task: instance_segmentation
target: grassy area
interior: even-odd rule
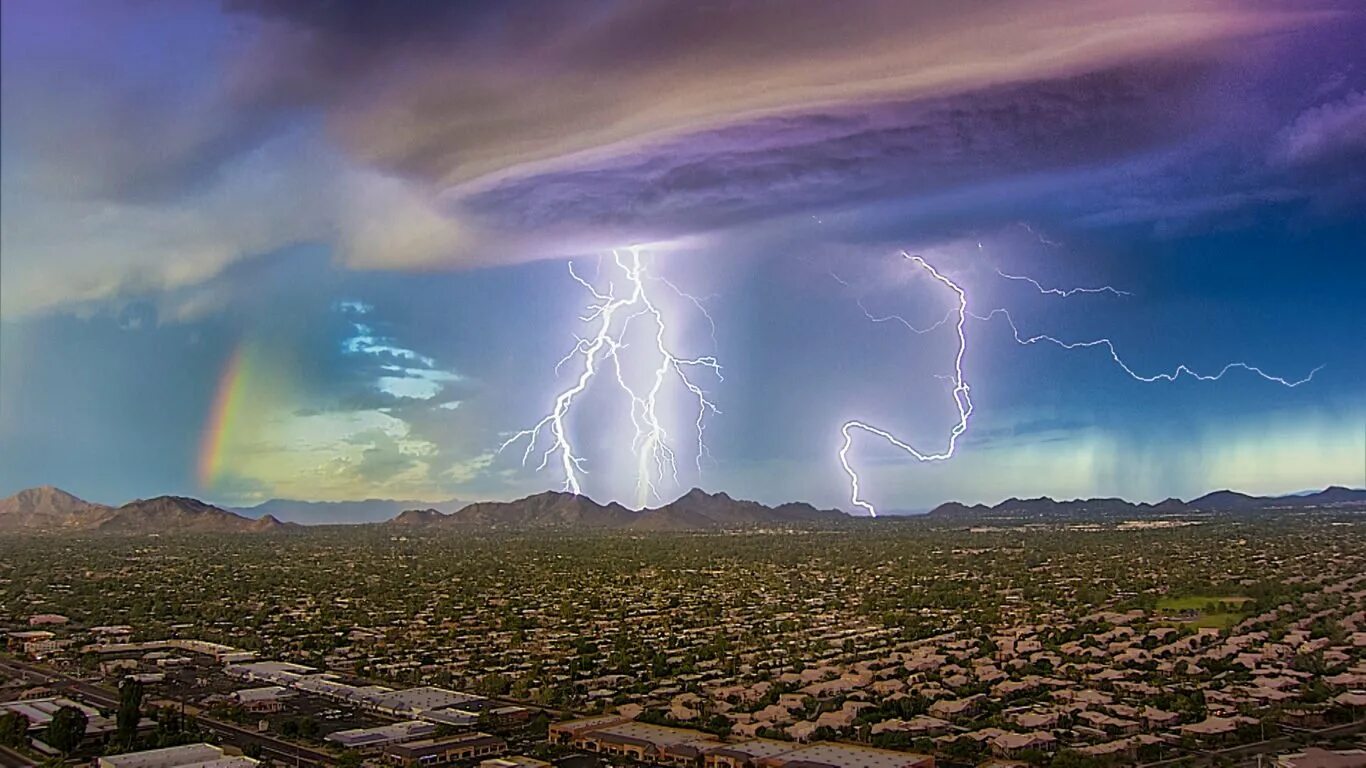
[[[1166,597],[1158,601],[1157,609],[1170,615],[1184,615],[1190,617],[1175,623],[1200,628],[1209,627],[1226,629],[1234,625],[1244,617],[1240,609],[1244,604],[1250,602],[1250,598],[1239,596],[1192,595],[1180,597]]]
[[[1157,602],[1157,609],[1167,611],[1202,611],[1209,605],[1223,603],[1231,606],[1249,602],[1251,598],[1240,596],[1204,596],[1196,595],[1181,597],[1164,597]]]
[[[1216,613],[1212,614],[1203,614],[1187,622],[1182,622],[1187,625],[1199,628],[1208,627],[1212,627],[1222,629],[1226,629],[1233,626],[1241,620],[1242,615],[1234,613]]]

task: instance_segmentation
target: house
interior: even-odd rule
[[[992,739],[990,743],[993,754],[1004,757],[1019,757],[1023,752],[1030,751],[1050,752],[1056,748],[1056,739],[1052,734],[1042,731],[1035,731],[1030,733],[1003,733]]]

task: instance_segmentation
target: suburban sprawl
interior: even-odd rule
[[[1366,705],[1366,528],[1352,511],[1300,509],[1279,514],[1154,515],[1133,519],[969,517],[741,527],[730,531],[459,532],[376,526],[310,528],[274,535],[11,536],[0,541],[0,613],[7,648],[0,664],[0,765],[97,760],[99,768],[241,768],[262,763],[302,766],[679,766],[691,768],[1194,765],[1362,766]]]

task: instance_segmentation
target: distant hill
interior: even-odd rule
[[[452,528],[513,529],[554,528],[597,529],[625,527],[634,517],[635,513],[618,504],[601,505],[586,496],[557,492],[543,492],[519,500],[507,502],[479,502],[470,504],[453,513],[444,514],[435,509],[411,510],[401,514],[388,524],[396,525]]]
[[[171,496],[163,496],[150,499],[133,501],[115,509],[107,519],[98,524],[97,529],[102,532],[147,534],[152,533],[242,533],[279,531],[296,525],[283,523],[269,515],[253,520],[192,498]]]
[[[112,508],[86,501],[53,486],[41,486],[20,491],[12,496],[0,500],[0,530],[52,530],[81,529],[98,523],[112,512]]]
[[[185,533],[269,533],[298,527],[269,515],[253,520],[192,498],[166,496],[134,501],[116,508],[88,502],[56,488],[47,486],[23,491],[0,501],[0,531],[79,532],[121,534]]]
[[[1176,499],[1168,499],[1157,504],[1135,503],[1113,498],[1102,498],[1059,501],[1046,497],[1031,499],[1008,499],[994,506],[978,504],[969,506],[956,502],[943,503],[928,514],[933,518],[982,520],[1001,519],[1043,519],[1122,518],[1205,513],[1269,513],[1279,510],[1317,508],[1366,509],[1366,491],[1333,486],[1320,492],[1298,495],[1266,497],[1253,496],[1229,490],[1216,491],[1186,502]]]
[[[389,521],[388,526],[444,529],[544,529],[672,531],[732,529],[762,525],[833,523],[848,520],[847,516],[837,510],[819,510],[805,503],[792,503],[771,507],[751,501],[736,500],[723,493],[711,494],[694,488],[676,501],[658,508],[634,511],[615,503],[602,505],[585,496],[556,492],[546,492],[510,502],[487,502],[471,504],[451,514],[443,514],[436,510],[408,510]]]
[[[255,506],[236,508],[230,510],[248,518],[260,518],[268,515],[282,521],[310,525],[377,523],[387,521],[406,510],[432,508],[440,512],[450,513],[464,507],[466,502],[455,499],[434,503],[410,500],[370,499],[353,501],[317,502],[286,499],[272,499]]]

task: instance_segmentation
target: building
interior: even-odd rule
[[[762,760],[759,764],[762,768],[934,768],[934,757],[926,755],[875,748],[862,745],[833,742],[825,742],[802,746],[790,752]]]
[[[471,732],[451,737],[436,739],[426,739],[391,745],[384,749],[384,757],[388,762],[408,768],[445,765],[455,762],[498,756],[506,752],[507,746],[504,740],[486,733]]]
[[[479,763],[479,768],[550,768],[553,764],[527,756],[516,755],[506,757],[485,759]]]
[[[29,644],[40,643],[53,640],[56,636],[54,633],[44,630],[30,630],[26,631],[12,631],[7,634],[7,644],[12,649],[25,649]]]
[[[282,686],[266,686],[255,688],[243,689],[230,694],[230,700],[239,705],[247,712],[262,714],[281,712],[284,708],[284,700],[292,696],[293,692]]]
[[[1331,750],[1314,747],[1310,747],[1301,752],[1280,755],[1275,758],[1276,768],[1366,768],[1366,750],[1359,749],[1343,750]]]
[[[29,626],[61,626],[69,623],[69,618],[63,615],[47,613],[48,614],[37,614],[29,617],[28,622]]]
[[[758,738],[728,745],[709,751],[704,757],[704,768],[754,768],[767,759],[791,752],[797,746],[790,742]]]
[[[224,674],[241,679],[283,685],[291,685],[306,676],[316,674],[317,670],[306,666],[287,662],[273,661],[254,661],[229,664],[224,667]]]
[[[611,716],[599,716],[550,725],[549,739],[551,743],[596,753],[622,757],[637,761],[691,768],[933,768],[934,762],[931,756],[836,742],[818,742],[807,745],[764,739],[726,742],[700,731],[644,723]]]
[[[258,764],[257,760],[243,756],[228,756],[221,748],[205,743],[201,743],[101,757],[96,761],[97,768],[252,768]]]
[[[86,737],[98,737],[111,732],[115,729],[115,723],[110,719],[100,714],[96,709],[70,699],[58,696],[46,696],[39,698],[23,699],[5,702],[0,702],[0,711],[8,710],[24,716],[28,720],[30,732],[45,729],[55,713],[63,707],[75,707],[87,716]]]
[[[345,748],[363,750],[377,749],[394,744],[419,740],[433,736],[437,730],[437,725],[428,722],[416,720],[389,724],[377,727],[337,731],[325,737],[325,741],[337,744]]]

